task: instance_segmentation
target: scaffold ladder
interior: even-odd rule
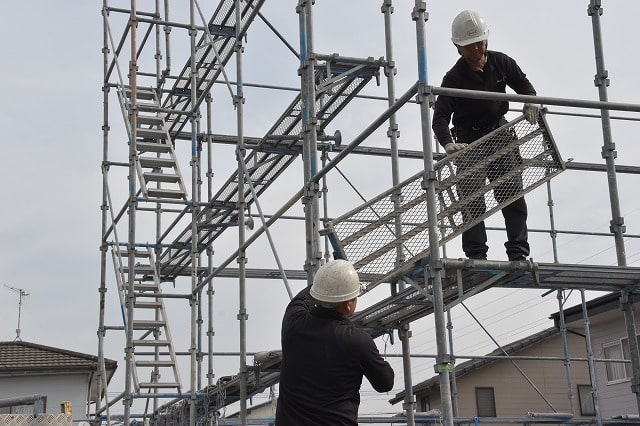
[[[534,125],[521,116],[477,140],[464,149],[435,163],[437,226],[439,245],[444,244],[555,176],[566,169],[542,112]],[[427,197],[424,172],[421,171],[370,201],[325,224],[321,234],[328,236],[337,257],[351,260],[366,285],[371,288],[381,283],[395,280],[427,262],[430,253]],[[408,260],[399,263],[396,256],[400,248]],[[401,233],[397,235],[395,224],[401,222]]]
[[[181,385],[176,358],[161,290],[160,281],[155,266],[155,257],[153,251],[148,248],[136,248],[134,252],[134,264],[129,266],[129,250],[120,250],[114,247],[111,252],[116,272],[119,297],[121,303],[123,320],[126,328],[127,322],[131,320],[134,335],[132,340],[133,358],[133,378],[135,390],[139,392],[144,389],[148,391],[173,390],[180,391]],[[130,272],[134,274],[134,301],[133,318],[128,318],[126,306],[129,277]]]
[[[160,102],[154,89],[138,87],[136,91],[137,126],[135,130],[136,138],[136,151],[135,166],[142,194],[145,198],[154,199],[187,199],[187,192],[174,150],[174,145],[165,122],[164,115],[161,111]],[[130,104],[131,90],[127,87],[124,92],[127,96],[127,104]]]

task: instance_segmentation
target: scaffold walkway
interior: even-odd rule
[[[439,246],[444,244],[512,202],[562,172],[565,168],[543,113],[540,113],[536,124],[531,124],[521,116],[489,133],[456,153],[437,162],[434,166],[437,181],[436,196]],[[424,172],[420,172],[370,201],[325,224],[321,234],[328,236],[334,250],[334,257],[350,260],[362,277],[374,277],[363,282],[370,289],[383,282],[397,281],[418,266],[425,264],[430,254],[427,198]],[[403,253],[407,260],[397,258],[399,253]]]
[[[491,288],[564,289],[581,289],[604,291],[640,290],[640,268],[612,266],[582,265],[573,265],[549,263],[536,263],[532,261],[520,261],[512,270],[508,270],[509,262],[496,262],[465,259],[452,266],[442,279],[443,297],[446,309],[450,308],[472,296]],[[431,289],[425,283],[425,267],[417,267],[404,277],[410,285],[396,294],[378,302],[371,306],[356,313],[352,319],[357,326],[366,330],[374,337],[378,337],[402,326],[432,313],[434,308]],[[445,266],[448,259],[444,259]]]
[[[197,72],[195,102],[192,97],[192,69],[193,65],[190,59],[186,61],[174,84],[169,93],[165,98],[162,105],[166,112],[165,119],[169,125],[169,131],[173,134],[180,132],[189,121],[193,111],[197,109],[205,99],[213,85],[220,77],[223,72],[225,66],[235,53],[236,33],[236,4],[242,5],[239,11],[241,24],[238,37],[244,37],[249,27],[259,12],[265,0],[249,0],[241,2],[234,0],[221,0],[207,25],[207,29],[200,38],[195,47],[195,68]]]
[[[220,411],[240,399],[240,376],[224,376],[217,380],[216,384],[210,385],[200,391],[196,403],[196,418],[202,418],[217,417],[221,415]],[[247,399],[264,391],[279,382],[282,352],[278,350],[258,353],[254,356],[254,363],[247,376]],[[185,419],[189,418],[190,405],[187,401],[183,400],[177,403],[161,407],[151,422],[156,426],[171,426],[185,424]]]

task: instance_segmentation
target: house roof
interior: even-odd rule
[[[502,349],[497,349],[486,355],[487,357],[504,356],[504,352],[510,355],[518,352],[559,333],[558,328],[549,328],[547,329],[513,342],[502,346]],[[457,378],[497,361],[499,359],[493,359],[484,358],[480,359],[473,359],[455,366],[455,376]],[[429,391],[439,387],[439,376],[435,375],[429,379],[413,386],[413,393]],[[405,391],[399,393],[393,398],[389,400],[392,405],[404,399]]]
[[[61,371],[96,371],[96,367],[98,359],[96,356],[71,351],[22,341],[13,341],[11,342],[0,342],[0,375],[7,374]],[[105,368],[111,372],[110,376],[117,367],[117,362],[109,359],[105,359]]]

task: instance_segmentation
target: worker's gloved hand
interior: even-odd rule
[[[527,121],[532,124],[536,124],[537,122],[537,118],[542,107],[543,106],[535,104],[529,103],[525,103],[523,109],[523,113]]]
[[[465,148],[469,144],[463,143],[449,143],[444,146],[444,148],[447,154],[452,154]]]

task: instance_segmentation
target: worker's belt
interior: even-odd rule
[[[496,129],[501,126],[500,125],[497,121],[496,123],[488,124],[478,124],[472,125],[468,127],[467,126],[461,127],[461,130],[466,131],[483,131],[488,132]]]
[[[455,140],[460,143],[469,143],[473,140],[478,137],[478,132],[481,132],[482,134],[486,134],[498,128],[503,124],[506,123],[506,119],[503,117],[497,121],[492,123],[478,124],[473,124],[469,126],[465,125],[459,126],[455,126],[451,129],[451,133]]]

